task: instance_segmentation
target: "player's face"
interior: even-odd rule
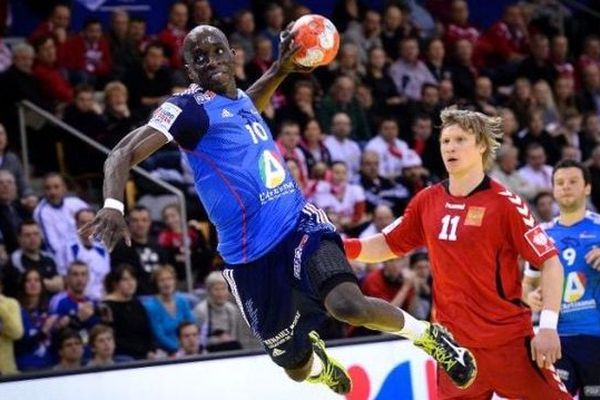
[[[582,171],[579,168],[573,167],[559,169],[555,172],[553,180],[553,193],[561,211],[574,211],[585,207],[586,197],[590,194],[591,190],[590,185],[586,185],[584,179]]]
[[[477,144],[475,135],[467,132],[456,125],[450,125],[442,130],[440,140],[441,152],[444,164],[450,176],[454,176],[459,177],[475,170],[483,170],[483,161],[482,156],[485,151],[485,146],[481,144]]]
[[[223,94],[235,88],[235,69],[234,52],[230,49],[226,39],[222,32],[215,28],[206,26],[200,26],[192,31],[186,39],[185,49],[188,73],[192,81],[196,82],[202,87],[219,94]]]

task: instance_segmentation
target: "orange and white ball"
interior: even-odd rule
[[[310,67],[315,67],[329,64],[335,58],[339,48],[340,42],[340,36],[334,24],[328,19],[320,15],[314,14],[311,14],[300,17],[294,24],[291,29],[292,32],[297,32],[294,38],[294,42],[302,46],[294,56],[294,62],[301,66]]]

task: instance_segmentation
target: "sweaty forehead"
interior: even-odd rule
[[[187,46],[191,51],[199,47],[204,47],[221,43],[227,44],[227,39],[223,33],[218,29],[211,26],[206,25],[202,25],[195,28],[190,32],[187,38]]]

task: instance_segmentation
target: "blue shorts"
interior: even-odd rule
[[[562,358],[555,363],[555,367],[561,379],[571,394],[574,395],[579,391],[579,399],[587,399],[596,398],[600,399],[600,336],[577,335],[572,336],[561,336]]]
[[[327,219],[324,212],[308,203],[302,211],[295,229],[275,245],[269,252],[253,262],[245,264],[227,266],[223,273],[246,321],[256,336],[260,338],[266,350],[277,365],[289,369],[299,368],[308,360],[312,352],[312,347],[307,334],[321,325],[327,317],[323,304],[323,300],[329,291],[342,282],[348,281],[356,282],[356,278],[344,255],[341,240],[334,227]],[[328,248],[328,255],[322,262],[318,257],[324,247]]]

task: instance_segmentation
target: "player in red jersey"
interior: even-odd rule
[[[551,367],[554,361],[561,357],[560,343],[556,330],[556,323],[563,283],[562,268],[553,244],[542,229],[536,223],[525,202],[484,173],[492,162],[502,134],[501,119],[469,111],[448,108],[442,112],[441,153],[450,179],[423,190],[410,202],[403,216],[378,234],[367,238],[346,240],[345,245],[348,257],[364,262],[381,262],[401,255],[423,245],[429,249],[432,267],[435,319],[448,328],[458,341],[471,349],[477,361],[479,375],[467,390],[458,390],[443,373],[438,375],[439,399],[491,399],[494,392],[505,397],[528,399],[571,399]],[[530,310],[521,301],[521,274],[517,260],[520,255],[535,265],[542,265],[543,319],[539,333],[533,334]]]

